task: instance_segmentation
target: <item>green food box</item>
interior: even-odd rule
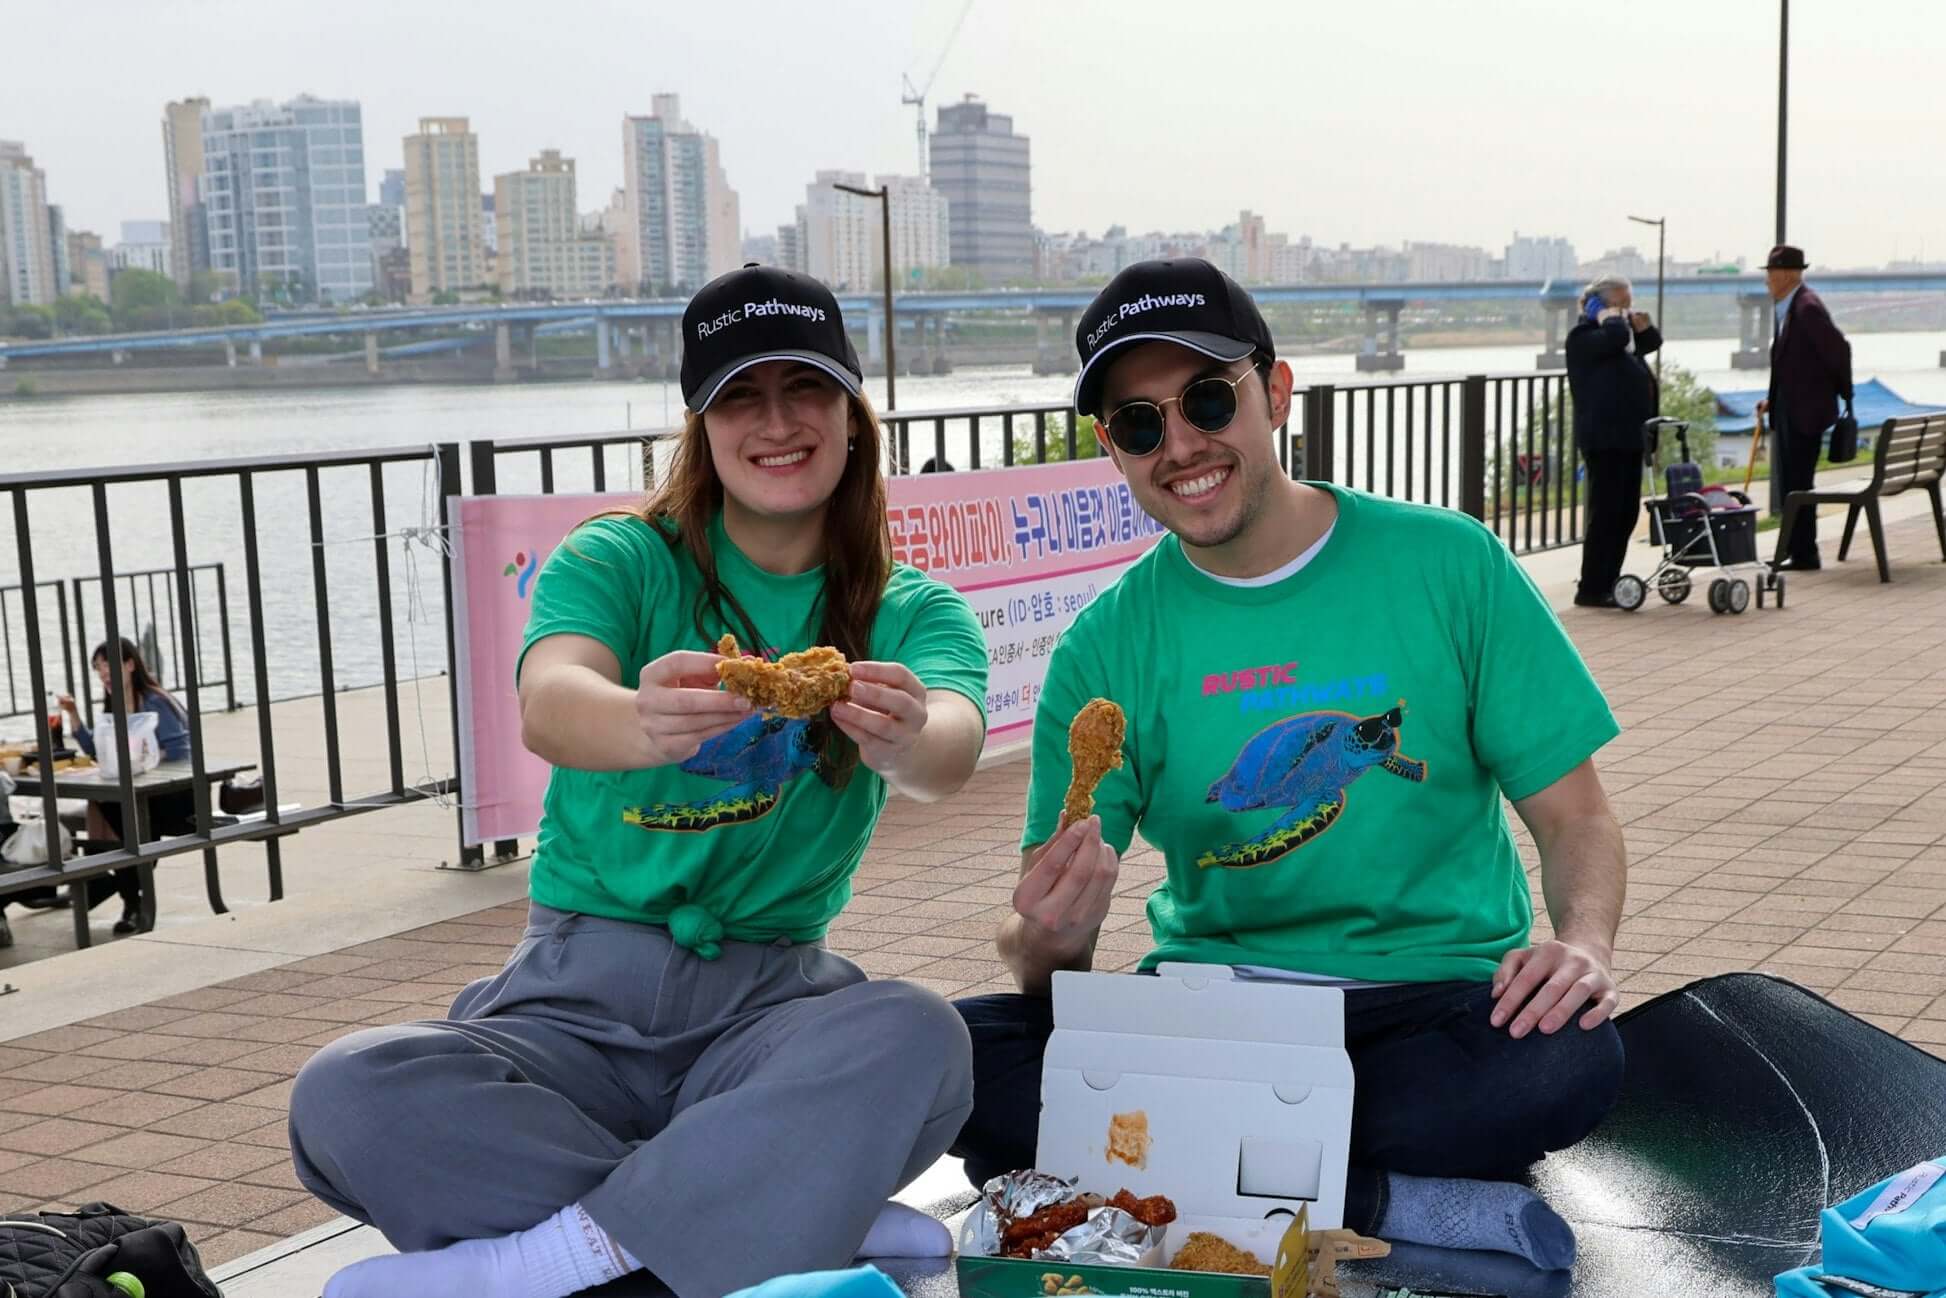
[[[1301,1210],[1296,1219],[1289,1222],[1279,1243],[1279,1260],[1297,1259],[1274,1277],[1175,1270],[1167,1267],[1167,1261],[1198,1222],[1181,1220],[1166,1227],[1162,1241],[1134,1267],[962,1255],[955,1261],[960,1298],[1054,1298],[1075,1295],[1098,1295],[1104,1298],[1302,1298],[1309,1288],[1307,1217]],[[1273,1230],[1282,1219],[1265,1224]]]

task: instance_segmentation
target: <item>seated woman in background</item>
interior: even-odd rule
[[[148,712],[157,715],[156,738],[164,761],[188,760],[191,754],[187,715],[182,705],[159,685],[133,642],[120,638],[124,692],[123,706],[115,705],[107,644],[98,645],[90,659],[103,688],[102,708],[108,716]],[[139,871],[132,869],[117,870],[108,878],[89,881],[89,904],[91,908],[112,893],[121,895],[125,908],[112,930],[118,936],[147,930],[141,919]],[[192,832],[196,821],[193,794],[182,792],[153,798],[149,803],[149,838]],[[91,843],[120,844],[123,839],[120,803],[88,803],[86,832]],[[77,745],[91,757],[97,756],[95,735],[82,721],[71,695],[58,697]]]

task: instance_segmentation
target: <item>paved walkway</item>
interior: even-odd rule
[[[1695,603],[1630,615],[1569,610],[1564,618],[1627,727],[1601,760],[1635,863],[1617,960],[1629,1004],[1719,971],[1765,969],[1793,979],[1934,1053],[1946,1054],[1946,583],[1929,519],[1892,526],[1896,584],[1882,588],[1865,558],[1792,583],[1789,609],[1717,618]],[[430,869],[447,844],[394,838],[395,823],[432,834],[433,813],[391,812],[347,825],[416,871],[409,901],[332,896],[330,875],[304,876],[313,897],[291,901],[6,971],[25,991],[0,999],[0,1211],[100,1200],[184,1221],[208,1260],[220,1263],[332,1219],[292,1181],[283,1135],[289,1079],[313,1049],[356,1027],[439,1014],[464,982],[496,970],[522,924],[520,866],[467,877]],[[875,975],[911,978],[950,996],[1005,987],[990,940],[1009,899],[1026,763],[985,769],[960,795],[938,806],[892,803],[830,942]],[[1101,946],[1104,967],[1128,967],[1147,946],[1141,899],[1161,876],[1161,862],[1147,849],[1131,853]],[[385,905],[442,918],[368,941],[346,940],[356,923],[386,923]],[[67,931],[65,914],[17,922]],[[113,1009],[61,1017],[64,1001]],[[1562,559],[1539,576],[1558,595]]]

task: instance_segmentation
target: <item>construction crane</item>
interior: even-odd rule
[[[927,144],[928,132],[925,111],[926,98],[972,6],[973,0],[966,0],[935,63],[923,86],[915,88],[909,75],[902,75],[902,105],[916,106],[916,127],[918,174],[923,179],[929,178],[928,152]]]

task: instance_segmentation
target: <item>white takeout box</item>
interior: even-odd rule
[[[1342,1225],[1353,1097],[1353,1071],[1344,1046],[1343,992],[1335,988],[1237,980],[1228,966],[1164,963],[1155,976],[1058,972],[1052,976],[1055,1026],[1045,1054],[1036,1167],[1078,1181],[1080,1188],[1110,1194],[1124,1186],[1138,1196],[1166,1194],[1179,1208],[1169,1238],[1179,1241],[1195,1230],[1209,1230],[1271,1262],[1291,1214],[1308,1201],[1312,1230]],[[1107,1155],[1111,1118],[1139,1111],[1146,1115],[1149,1137],[1145,1167],[1135,1167]]]

